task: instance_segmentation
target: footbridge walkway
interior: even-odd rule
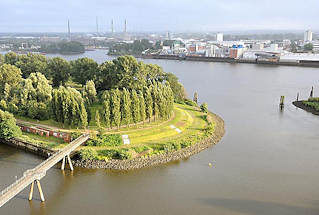
[[[23,190],[29,185],[31,184],[31,187],[29,195],[29,200],[32,200],[34,183],[36,183],[39,190],[41,201],[45,201],[44,197],[40,183],[40,179],[41,179],[45,176],[47,171],[57,163],[62,160],[62,164],[61,169],[64,170],[65,164],[67,159],[70,166],[70,168],[73,172],[73,168],[70,157],[70,153],[82,144],[86,142],[89,138],[89,134],[84,134],[70,143],[65,147],[54,154],[46,160],[34,168],[28,170],[23,173],[23,176],[1,192],[0,195],[0,208],[7,202]]]

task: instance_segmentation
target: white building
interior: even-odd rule
[[[307,30],[304,34],[304,42],[311,42],[312,40],[312,36],[313,38],[312,33],[310,30]]]
[[[205,53],[205,57],[218,57],[219,49],[216,45],[207,45],[206,48]]]
[[[223,42],[223,33],[218,33],[217,32],[216,37],[217,42]]]

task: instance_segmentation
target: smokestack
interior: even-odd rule
[[[124,29],[124,33],[128,32],[127,31],[127,20],[125,18]]]
[[[71,41],[71,36],[70,25],[69,18],[68,20],[68,40]]]
[[[96,33],[99,34],[98,21],[98,17],[96,17]]]
[[[112,18],[111,23],[111,31],[113,35],[114,32],[114,23]]]

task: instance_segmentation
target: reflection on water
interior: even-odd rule
[[[316,85],[314,92],[319,92],[319,87],[316,83],[319,79],[318,69],[313,68],[265,66],[257,65],[154,60],[145,60],[149,63],[156,63],[162,66],[166,72],[174,72],[179,78],[191,96],[197,90],[200,102],[207,102],[211,110],[225,119],[226,134],[220,143],[188,159],[152,168],[124,172],[103,170],[95,170],[76,168],[72,174],[69,170],[63,172],[58,168],[51,169],[41,181],[46,199],[45,203],[39,202],[39,194],[35,188],[35,198],[30,204],[27,200],[28,188],[0,209],[0,214],[141,214],[257,214],[311,214],[319,214],[319,173],[319,150],[318,139],[319,117],[296,108],[291,103],[299,91],[300,99],[308,97],[311,86]],[[0,146],[0,189],[11,183],[16,175],[21,175],[24,170],[37,165],[42,159],[6,146]],[[80,55],[92,57],[100,63],[109,58],[104,51],[95,51]],[[279,97],[285,95],[285,106],[282,112],[279,108]],[[80,56],[67,56],[68,59],[74,59]],[[218,164],[211,168],[208,164],[210,163]]]

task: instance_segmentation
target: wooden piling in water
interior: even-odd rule
[[[284,106],[284,102],[285,96],[281,96],[280,99],[280,107],[283,107]]]

